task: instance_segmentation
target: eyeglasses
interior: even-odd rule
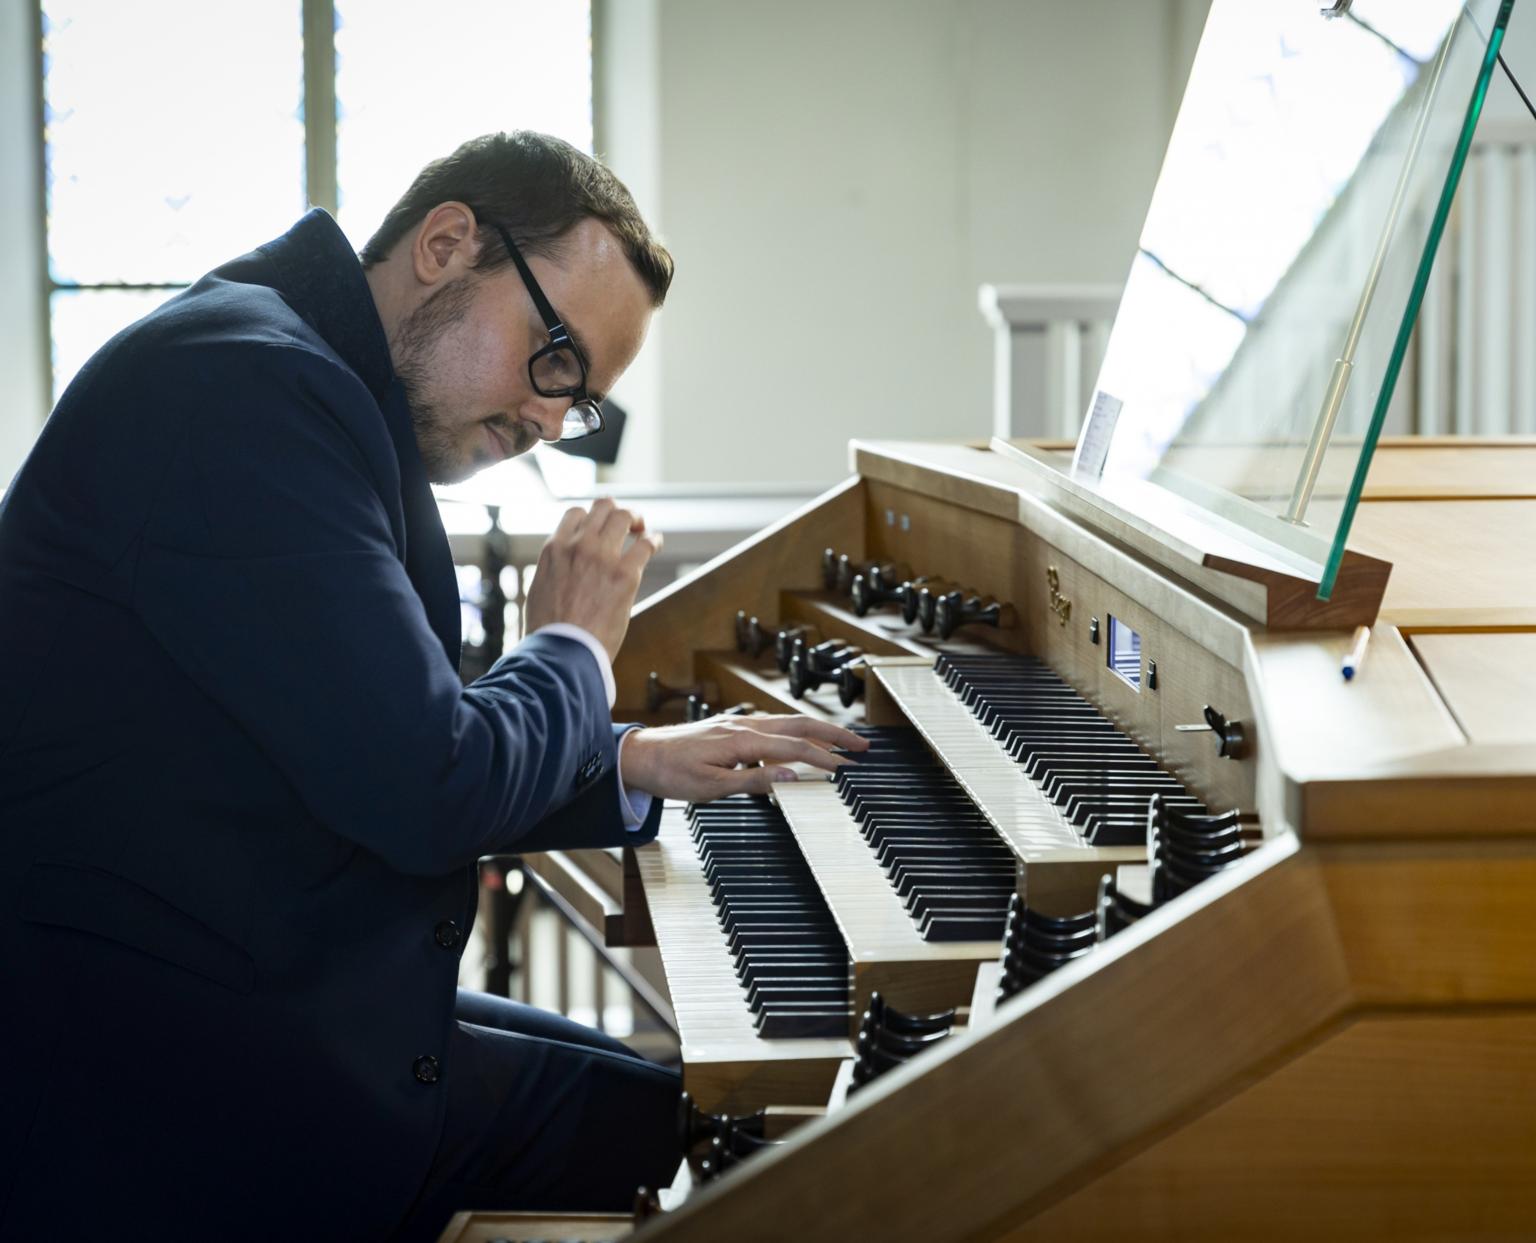
[[[576,398],[565,414],[559,441],[577,440],[602,430],[604,424],[600,404],[588,395],[586,362],[567,329],[556,314],[510,235],[498,224],[497,230],[532,299],[550,338],[550,343],[535,352],[527,362],[530,380],[536,392],[543,396]]]

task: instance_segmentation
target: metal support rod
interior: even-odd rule
[[[606,1015],[605,962],[601,956],[593,952],[591,956],[592,972],[592,987],[594,1011],[594,1027],[601,1032],[607,1032]]]
[[[310,205],[322,207],[333,216],[337,214],[339,203],[337,167],[337,116],[335,82],[335,0],[302,0],[303,66],[303,115],[305,135],[305,196]]]
[[[1415,168],[1442,73],[1457,32],[1454,24],[1439,51],[1383,230],[1340,356],[1336,361],[1284,520],[1302,526],[1320,473],[1322,459],[1332,435],[1347,390],[1357,348],[1405,202],[1410,177]]]
[[[571,992],[570,931],[563,923],[557,923],[557,953],[556,957],[557,989],[557,999],[556,1010],[560,1014],[568,1017],[571,1009]]]
[[[38,340],[39,352],[38,365],[44,396],[43,410],[32,412],[34,430],[39,431],[55,401],[54,384],[52,328],[52,282],[48,220],[49,215],[46,86],[43,63],[46,50],[41,3],[28,4],[33,53],[31,60],[33,71],[33,124],[37,142],[35,238],[38,276],[41,295],[41,324]]]

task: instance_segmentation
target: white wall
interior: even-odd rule
[[[597,2],[597,146],[626,180],[679,259],[677,284],[644,355],[616,393],[632,410],[622,468],[629,480],[825,482],[844,474],[847,438],[985,435],[989,426],[990,341],[974,300],[983,281],[1123,280],[1208,0],[616,0]],[[0,0],[0,228],[11,243],[0,256],[0,480],[8,480],[36,433],[47,405],[42,354],[30,0]]]
[[[658,170],[654,221],[678,260],[678,274],[653,351],[659,408],[639,411],[629,426],[636,454],[670,480],[828,481],[844,473],[848,437],[985,436],[990,425],[990,339],[976,306],[976,287],[986,281],[1121,281],[1127,270],[1205,10],[1204,0],[786,0],[770,5],[697,0],[654,0],[656,67],[659,125],[643,158]],[[600,111],[620,116],[647,105],[611,78]],[[632,161],[611,127],[606,152],[622,176]]]
[[[645,218],[654,224],[660,218],[661,174],[659,0],[593,0],[593,36],[594,150],[628,186]],[[630,482],[653,482],[662,476],[660,426],[664,316],[654,318],[647,344],[611,394],[629,412],[620,461],[610,476]]]

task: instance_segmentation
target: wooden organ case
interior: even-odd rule
[[[708,827],[695,810],[668,807],[659,840],[624,856],[534,857],[528,866],[619,944],[657,946],[681,1044],[685,1088],[703,1114],[712,1177],[637,1226],[640,1239],[1217,1239],[1527,1237],[1536,1216],[1536,441],[1377,440],[1512,0],[1368,7],[1366,21],[1273,0],[1216,0],[1079,445],[854,442],[851,479],[638,608],[616,668],[619,718],[657,722],[739,706],[812,714],[877,734],[897,797],[840,781],[799,780]],[[1393,68],[1368,138],[1305,215],[1306,244],[1284,255],[1217,237],[1207,264],[1202,235],[1260,218],[1354,114],[1310,109],[1292,148],[1211,179],[1209,160],[1257,141],[1241,108],[1191,112],[1191,100],[1236,98],[1256,79],[1278,99],[1301,57],[1321,66],[1309,99],[1385,55]],[[1370,646],[1352,679],[1340,668],[1365,625]],[[1225,195],[1191,233],[1183,217]],[[764,1110],[751,1135],[730,1121]]]
[[[938,738],[944,724],[914,692],[940,649],[1037,655],[1210,806],[1254,813],[1258,839],[1241,859],[993,1009],[998,947],[885,946],[869,909],[885,882],[875,868],[849,880],[795,805],[824,781],[777,787],[849,947],[856,1012],[874,989],[907,1010],[972,1005],[969,1024],[844,1100],[834,1081],[851,1039],[766,1040],[756,1036],[679,809],[670,809],[661,841],[628,854],[623,913],[608,920],[609,937],[658,943],[680,1032],[686,1087],[705,1109],[740,1114],[767,1107],[834,1107],[643,1227],[643,1238],[1112,1238],[1209,1238],[1508,1236],[1536,1218],[1536,931],[1530,913],[1536,867],[1536,563],[1511,551],[1536,545],[1536,443],[1414,441],[1381,447],[1357,525],[1364,595],[1350,604],[1347,580],[1320,628],[1279,629],[1251,615],[1289,597],[1287,584],[1243,581],[1107,521],[1097,530],[1041,495],[1052,447],[856,443],[854,479],[639,608],[617,668],[620,718],[681,719],[681,701],[648,713],[657,683],[765,711],[804,711],[849,725],[905,719]],[[885,606],[863,616],[821,577],[828,547],[852,560],[922,568],[1014,605],[1012,626],[964,625],[943,642]],[[865,700],[846,709],[830,685],[793,699],[769,649],[754,657],[736,648],[738,610],[770,629],[805,625],[866,652]],[[1092,906],[1099,877],[1145,864],[1145,849],[1048,842],[1017,848],[1019,893],[1051,914]],[[1140,635],[1140,691],[1111,666],[1105,646],[1111,616]],[[1392,564],[1360,675],[1340,677],[1355,620],[1376,611],[1383,563]],[[1242,728],[1238,754],[1224,756],[1204,723],[1207,706]],[[964,750],[938,757],[961,773],[982,762]]]

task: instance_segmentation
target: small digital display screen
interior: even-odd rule
[[[1141,639],[1138,633],[1111,615],[1108,620],[1108,634],[1107,663],[1111,669],[1137,691],[1141,689]]]

